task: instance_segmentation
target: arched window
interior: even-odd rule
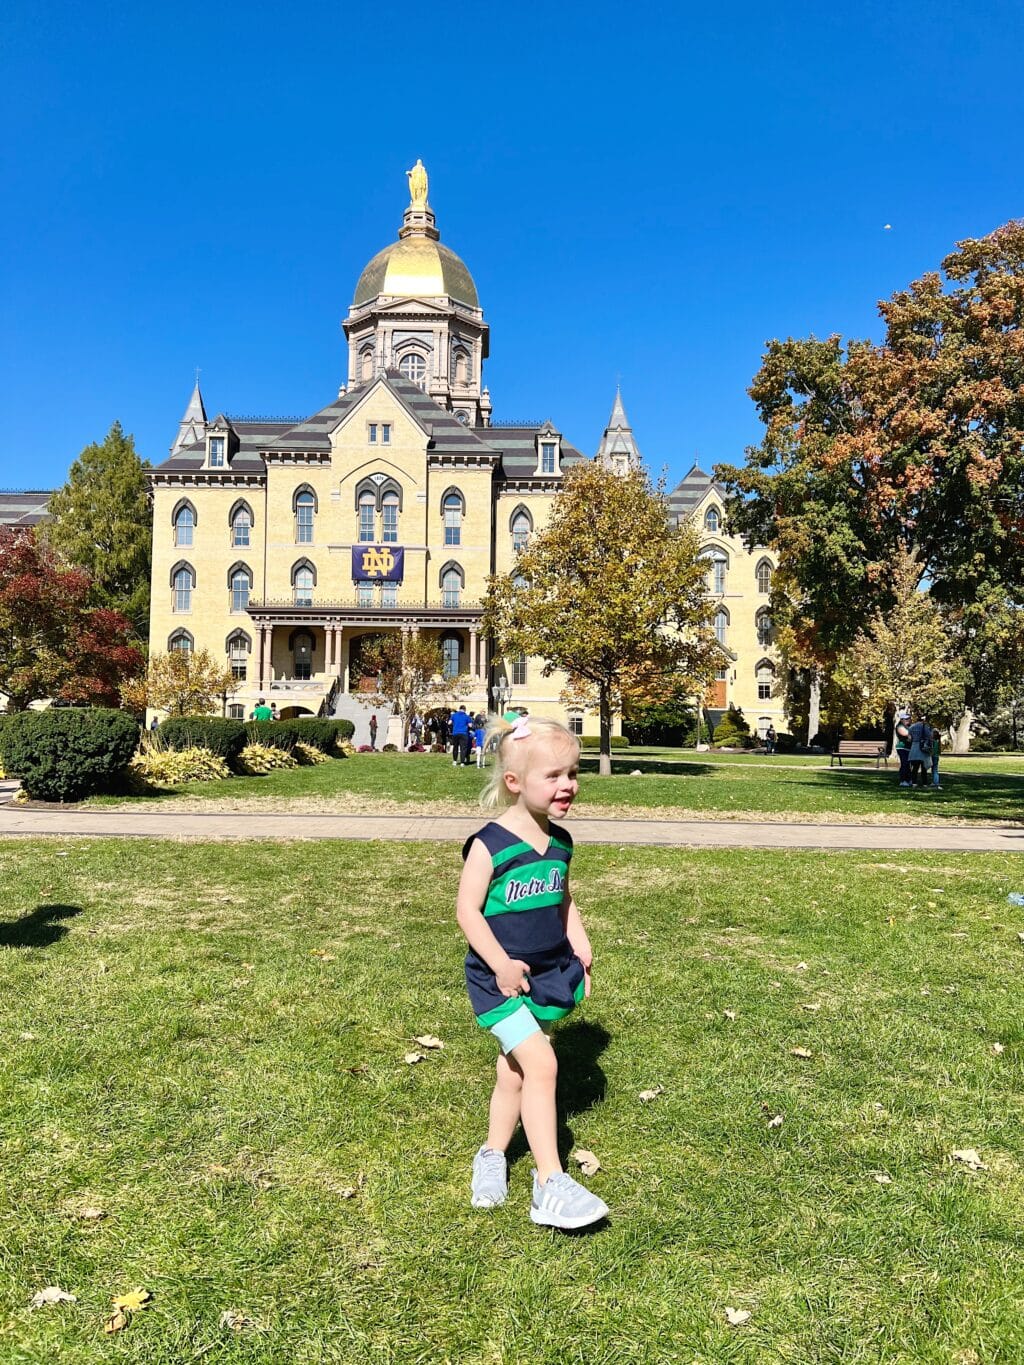
[[[442,673],[445,678],[452,678],[458,676],[460,669],[461,647],[461,638],[456,635],[447,635],[442,638],[441,644],[442,654]]]
[[[231,534],[231,543],[233,547],[248,548],[251,543],[251,530],[253,523],[253,515],[250,507],[246,501],[238,501],[232,507],[229,519]]]
[[[442,568],[440,574],[440,584],[442,591],[442,605],[449,608],[458,607],[460,603],[460,594],[465,582],[465,576],[461,566],[449,560]]]
[[[422,387],[425,380],[427,366],[425,358],[416,352],[410,352],[402,357],[399,363],[399,372],[405,378]]]
[[[190,654],[194,651],[194,639],[190,632],[183,629],[179,629],[172,633],[168,640],[168,651]]]
[[[456,546],[461,544],[461,526],[464,513],[464,500],[461,492],[455,489],[448,489],[444,495],[442,501],[442,509],[444,521],[444,545]]]
[[[305,630],[294,632],[291,638],[291,644],[293,655],[293,675],[296,680],[309,680],[312,673],[312,665],[315,642],[313,636]]]
[[[721,517],[719,511],[716,507],[710,507],[705,514],[704,523],[707,530],[712,533],[718,533],[721,525]]]
[[[291,578],[294,604],[300,606],[311,606],[313,601],[313,590],[316,584],[316,573],[315,566],[308,560],[300,560],[292,568]]]
[[[515,509],[510,520],[510,529],[512,537],[513,552],[520,552],[527,548],[529,537],[533,528],[532,518],[528,510],[521,506]]]
[[[382,497],[382,543],[397,543],[398,535],[399,498],[395,492],[389,492]]]
[[[372,543],[375,538],[375,515],[376,501],[374,493],[370,491],[364,491],[359,496],[359,541],[363,543]]]
[[[721,646],[725,647],[729,622],[729,613],[723,608],[719,608],[714,617],[714,630],[716,639]]]
[[[253,577],[251,569],[243,563],[235,563],[228,572],[228,584],[231,594],[231,604],[230,611],[235,612],[247,612],[249,599],[253,581]]]
[[[716,595],[724,594],[726,587],[726,578],[728,559],[724,551],[716,548],[703,553],[701,557],[710,563],[709,578],[709,590]]]
[[[174,591],[174,602],[173,611],[178,612],[191,612],[191,595],[196,582],[195,570],[191,565],[183,561],[179,561],[171,570],[170,581]]]
[[[770,611],[766,608],[762,608],[756,613],[755,620],[758,644],[762,647],[770,647],[774,642],[774,626]]]
[[[762,594],[767,594],[771,592],[772,574],[772,564],[766,559],[762,559],[759,563],[756,570],[757,586],[758,592]]]
[[[295,517],[295,543],[313,543],[314,516],[316,509],[316,498],[313,490],[307,487],[303,487],[296,491],[293,501],[293,505]]]
[[[755,669],[758,699],[763,701],[771,698],[774,690],[775,675],[775,668],[769,660],[761,660]]]
[[[251,651],[251,638],[244,632],[239,630],[232,633],[228,638],[226,643],[229,664],[234,678],[239,681],[244,681],[247,676],[247,668],[248,656]]]
[[[196,515],[193,505],[188,500],[183,500],[176,505],[172,519],[175,545],[191,547],[193,544]]]
[[[521,574],[514,574],[511,579],[512,585],[517,591],[525,590],[528,586],[528,582],[525,576]]]
[[[359,358],[359,378],[364,382],[372,379],[374,366],[374,354],[372,346],[367,346],[362,349]]]

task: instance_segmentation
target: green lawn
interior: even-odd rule
[[[615,759],[612,777],[598,778],[595,757],[585,757],[577,815],[600,814],[606,808],[656,812],[669,809],[728,814],[789,815],[795,814],[865,817],[912,815],[938,819],[1017,820],[1024,818],[1024,764],[1016,768],[961,767],[952,759],[942,771],[943,791],[903,791],[898,788],[895,772],[860,766],[837,768],[783,765],[765,757],[708,762],[703,755],[671,762],[640,752]],[[472,812],[484,777],[474,768],[457,768],[443,755],[359,754],[316,767],[277,772],[258,778],[234,778],[221,782],[192,784],[165,793],[206,801],[229,799],[259,801],[269,797],[313,800],[356,811],[362,801],[388,800],[427,809],[438,803]],[[164,798],[149,796],[134,801],[152,805]],[[115,798],[98,798],[109,805]],[[640,768],[641,777],[629,775]]]
[[[516,1149],[509,1205],[491,1215],[468,1208],[468,1164],[483,1132],[493,1047],[469,1020],[452,906],[460,858],[454,845],[290,844],[211,845],[105,841],[0,842],[1,1148],[0,1358],[6,1363],[92,1362],[411,1365],[619,1365],[623,1362],[1015,1362],[1024,1358],[1024,1035],[1020,1006],[1024,916],[1005,897],[1024,886],[1024,861],[1013,856],[823,854],[586,848],[575,859],[576,893],[595,942],[595,997],[556,1036],[563,1074],[564,1142],[594,1150],[603,1166],[591,1182],[613,1208],[611,1223],[589,1236],[559,1237],[528,1222],[528,1157]],[[120,1337],[103,1336],[109,1298],[141,1285],[156,1297]],[[77,1304],[29,1312],[31,1294],[53,1283],[78,1296]],[[447,1045],[418,1066],[403,1063],[413,1035],[431,1032]],[[225,1309],[247,1312],[265,1329],[236,1335],[217,1325]],[[972,1173],[949,1157],[975,1147],[988,1169]],[[726,1324],[726,1306],[753,1313],[743,1328]],[[87,1205],[107,1211],[98,1223],[75,1217]],[[665,1093],[646,1105],[637,1093],[661,1084]]]

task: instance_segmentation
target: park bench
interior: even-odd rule
[[[841,739],[833,747],[830,762],[831,768],[837,758],[841,767],[843,758],[855,758],[876,759],[876,769],[880,760],[887,765],[888,756],[885,741],[874,739],[861,740]]]

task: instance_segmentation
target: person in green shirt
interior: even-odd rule
[[[270,721],[272,718],[272,712],[270,708],[266,703],[265,698],[259,698],[256,706],[251,714],[250,719],[258,721]]]

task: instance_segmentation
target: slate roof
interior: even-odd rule
[[[383,379],[405,408],[429,433],[428,453],[454,456],[500,456],[502,472],[508,477],[527,477],[535,473],[537,464],[535,437],[544,425],[510,428],[466,427],[416,385],[394,371],[387,372]],[[330,452],[330,432],[378,380],[374,379],[355,387],[318,412],[300,422],[225,419],[238,444],[224,473],[264,473],[266,467],[262,452]],[[205,467],[205,442],[197,442],[178,451],[152,471],[157,474],[197,471]],[[586,457],[563,439],[561,444],[563,468],[577,463]]]
[[[689,516],[711,487],[715,489],[723,499],[727,496],[726,489],[695,464],[668,496],[668,501],[671,508],[679,517]]]
[[[37,525],[46,519],[48,499],[52,496],[52,491],[0,491],[0,525],[29,527]]]

